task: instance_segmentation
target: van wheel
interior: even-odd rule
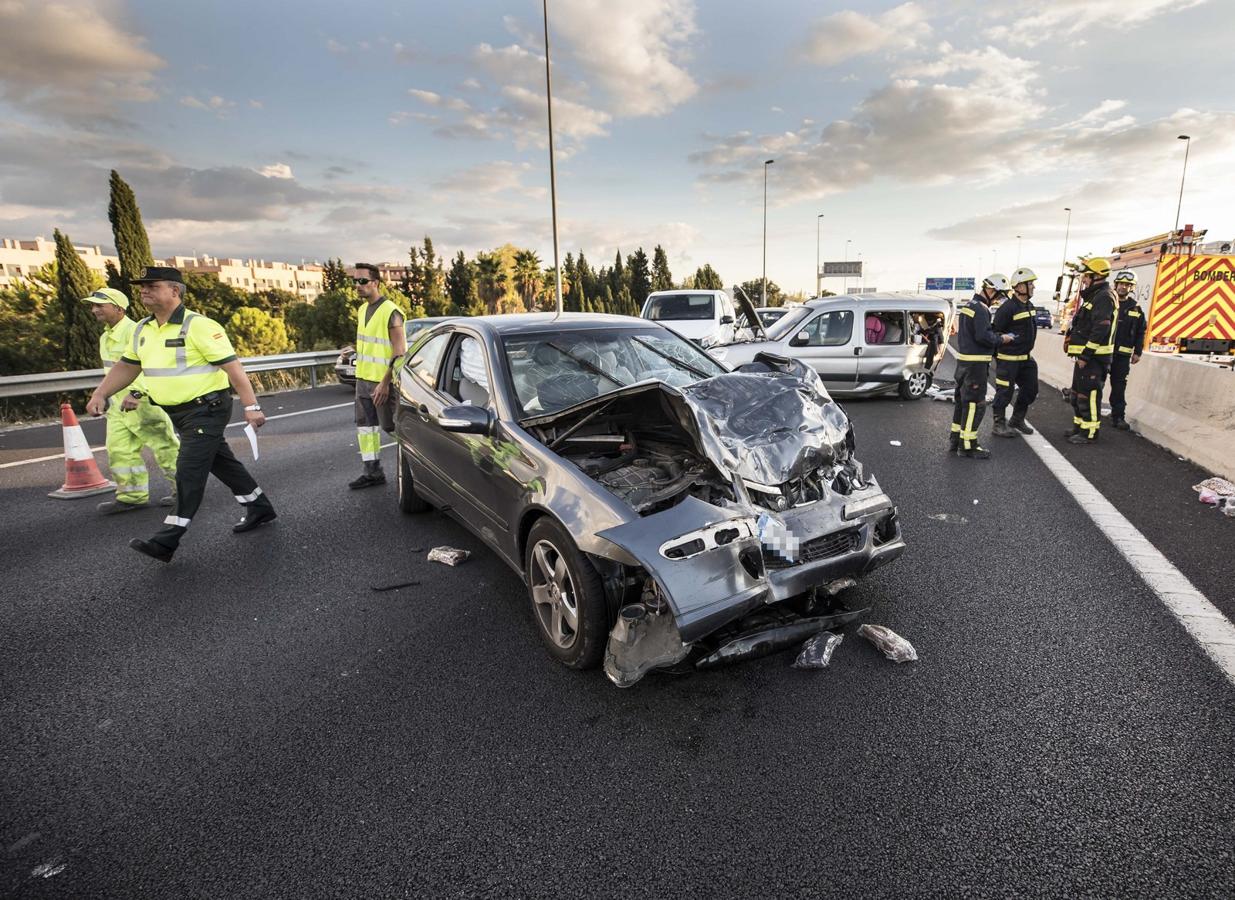
[[[403,450],[402,442],[396,442],[397,454],[396,471],[398,507],[404,513],[420,513],[429,511],[433,507],[429,503],[415,494],[413,488],[413,482],[409,463]]]
[[[912,374],[907,380],[901,382],[898,389],[901,398],[907,400],[917,400],[924,396],[932,380],[930,373],[923,371]]]

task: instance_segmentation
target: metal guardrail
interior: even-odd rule
[[[96,387],[103,378],[105,369],[97,369],[10,376],[0,376],[0,398],[90,390]],[[304,368],[310,368],[310,387],[317,387],[316,366],[332,365],[338,357],[339,350],[325,350],[245,358],[240,360],[248,372],[260,372]]]

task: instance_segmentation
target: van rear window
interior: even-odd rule
[[[707,294],[674,294],[654,297],[649,300],[644,318],[656,321],[711,320],[714,316],[714,296]]]

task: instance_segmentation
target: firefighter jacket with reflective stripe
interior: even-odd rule
[[[108,370],[128,351],[132,344],[132,338],[137,322],[125,315],[116,325],[105,327],[100,335],[99,342],[100,355],[103,369]],[[144,377],[140,374],[129,386],[129,391],[148,393]]]
[[[393,346],[389,334],[391,317],[397,314],[401,316],[401,312],[392,301],[383,298],[369,316],[370,304],[363,304],[357,309],[356,364],[355,378],[371,382],[381,382],[389,371],[394,358]]]
[[[993,318],[993,330],[1000,334],[1009,333],[1013,335],[1013,341],[999,346],[997,350],[997,359],[1007,361],[1025,361],[1034,348],[1038,329],[1034,321],[1034,305],[1030,302],[1023,303],[1015,298],[1006,301],[997,309]]]
[[[1143,349],[1146,326],[1145,318],[1142,310],[1133,297],[1130,295],[1119,303],[1115,342],[1116,353],[1128,356],[1141,354]]]
[[[1073,354],[1088,360],[1096,355],[1109,356],[1114,352],[1117,315],[1115,295],[1109,283],[1104,280],[1092,284],[1081,292],[1080,301],[1072,323],[1069,341],[1069,353],[1076,347],[1081,348]]]
[[[999,341],[998,335],[992,330],[989,310],[983,298],[975,294],[971,300],[958,308],[958,348],[957,359],[962,362],[989,362]]]
[[[202,395],[229,388],[229,378],[219,367],[236,359],[236,355],[222,326],[209,318],[187,311],[181,304],[162,327],[154,317],[146,317],[136,324],[131,344],[122,357],[124,362],[141,366],[150,399],[160,406],[172,406],[188,402]]]

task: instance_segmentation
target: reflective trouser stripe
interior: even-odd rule
[[[1066,351],[1068,355],[1079,355],[1085,349],[1083,345],[1071,344],[1067,346]]]
[[[1127,354],[1131,354],[1134,352],[1134,348],[1129,346],[1119,346],[1118,349],[1119,352]]]
[[[261,488],[257,486],[251,494],[243,495],[234,495],[237,501],[242,504],[252,503],[263,493]]]
[[[960,425],[954,422],[951,425],[951,432],[954,433],[959,434],[962,430]]]
[[[997,378],[995,380],[995,384],[999,386],[1010,386],[1010,382],[1008,380]]]
[[[988,362],[991,358],[991,354],[967,354],[959,353],[955,355],[959,361],[970,362]]]
[[[379,426],[357,426],[359,452],[363,461],[374,461],[380,459],[380,448],[381,438]]]
[[[965,449],[972,449],[972,442],[976,441],[978,436],[977,432],[974,428],[974,424],[977,408],[977,403],[969,403],[967,406],[967,413],[965,426],[960,433]]]
[[[191,518],[181,518],[173,515],[169,515],[164,520],[164,524],[167,525],[183,528],[187,528],[191,522]]]
[[[1015,355],[998,353],[996,359],[1003,361],[1025,361],[1029,359],[1029,354],[1021,355]]]

